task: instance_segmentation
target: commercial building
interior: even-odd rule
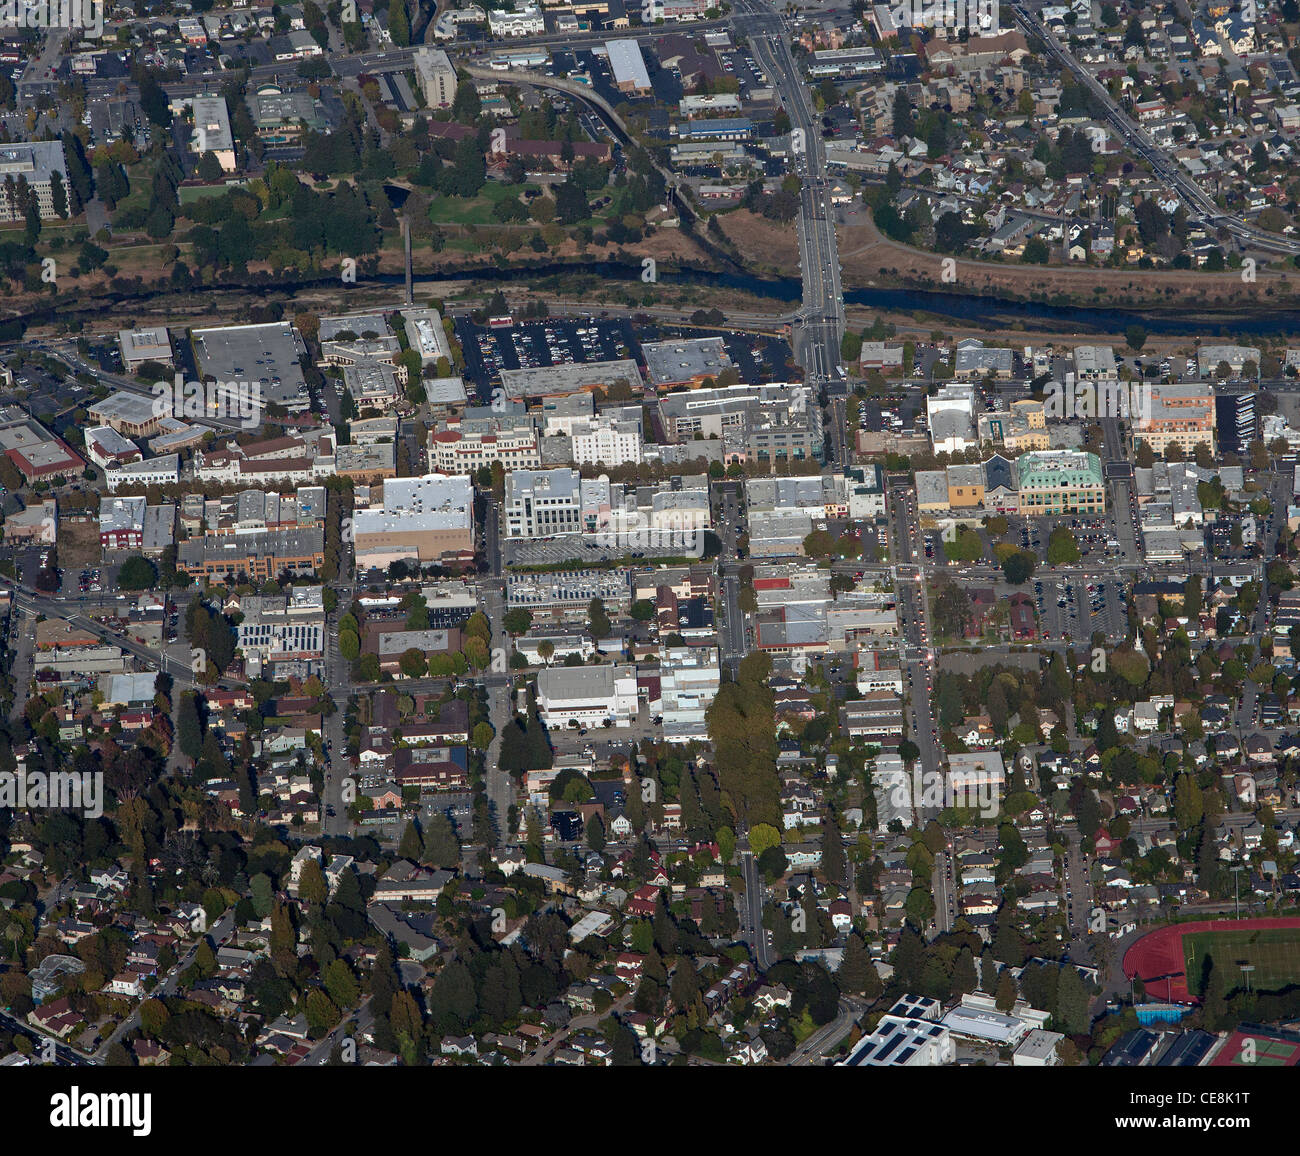
[[[0,425],[0,449],[19,470],[27,481],[32,482],[64,475],[68,476],[80,473],[85,467],[85,462],[64,443],[33,418],[23,416]]]
[[[932,443],[936,453],[955,453],[976,446],[975,414],[976,410],[974,386],[954,381],[941,387],[935,395],[926,398],[926,414]]]
[[[1008,379],[1012,376],[1014,361],[1012,349],[987,347],[979,339],[965,339],[958,344],[954,366],[954,377],[961,379],[982,378],[990,374],[999,379]]]
[[[161,399],[125,392],[116,392],[86,407],[87,418],[94,424],[107,425],[127,438],[148,437],[158,431],[163,415],[170,411],[170,406],[165,407],[157,404]]]
[[[192,330],[191,337],[197,365],[202,379],[230,383],[257,383],[263,402],[277,404],[291,412],[301,412],[309,408],[310,401],[299,358],[307,352],[301,337],[289,322],[270,322],[256,324]]]
[[[542,573],[508,573],[506,577],[506,595],[507,609],[527,609],[536,618],[585,618],[592,598],[600,598],[611,615],[625,613],[630,607],[632,599],[629,573],[626,569],[594,570],[583,569]]]
[[[409,347],[417,351],[424,366],[436,365],[441,358],[451,362],[451,350],[440,312],[430,308],[414,308],[401,311]]]
[[[1020,512],[1026,514],[1065,514],[1102,512],[1105,508],[1105,486],[1100,458],[1094,454],[1068,450],[1026,453],[1017,459],[1020,491],[1019,498]]]
[[[24,143],[12,142],[0,145],[0,182],[12,181],[15,185],[22,179],[36,196],[40,216],[43,221],[60,218],[54,203],[52,187],[53,175],[59,173],[66,196],[69,185],[63,146],[59,140]],[[8,197],[0,196],[0,223],[22,222],[26,211]],[[70,212],[70,208],[65,200],[64,213]]]
[[[705,716],[720,687],[721,669],[718,649],[712,647],[660,647],[659,664],[661,713],[664,738],[670,742],[684,742],[707,739],[708,733]]]
[[[501,371],[500,376],[507,398],[518,400],[537,399],[607,388],[620,383],[638,392],[643,385],[640,371],[635,361],[620,359],[616,360],[567,364]]]
[[[106,497],[101,499],[99,518],[100,549],[111,550],[139,549],[142,545],[146,503],[145,496],[133,497]]]
[[[688,444],[699,438],[722,439],[724,459],[728,464],[751,461],[772,462],[782,458],[790,460],[820,460],[825,445],[820,405],[809,401],[809,390],[803,385],[766,384],[762,385],[738,385],[666,394],[659,399],[658,408],[665,435],[671,442]]]
[[[125,371],[128,375],[135,373],[139,367],[147,362],[151,362],[170,367],[175,363],[168,330],[164,327],[153,327],[136,330],[120,330],[118,335],[119,345]]]
[[[604,726],[607,720],[615,727],[629,727],[637,715],[638,701],[636,667],[604,664],[599,666],[546,668],[539,672],[537,683],[538,710],[542,721],[549,729],[562,729],[574,724],[581,727]]]
[[[140,460],[143,456],[136,444],[108,426],[93,426],[83,431],[84,444],[87,458],[96,465],[105,470]]]
[[[236,165],[236,155],[229,114],[224,97],[217,95],[195,95],[192,100],[192,110],[194,125],[194,134],[191,140],[191,150],[201,157],[209,151],[214,154],[224,173],[234,172]]]
[[[609,521],[610,489],[608,479],[582,479],[577,470],[560,468],[548,470],[520,470],[507,475],[503,508],[506,521],[506,537],[536,539],[583,533]]]
[[[285,573],[304,576],[316,573],[324,563],[324,529],[317,527],[282,529],[248,533],[206,535],[184,541],[178,546],[176,568],[195,579],[222,579],[245,575],[251,580],[263,582]]]
[[[158,457],[127,462],[105,468],[105,479],[108,490],[113,493],[123,486],[132,488],[150,486],[175,485],[180,479],[179,454],[166,454]]]
[[[484,466],[500,461],[508,476],[512,471],[536,469],[543,464],[536,422],[521,403],[508,402],[504,411],[489,407],[467,407],[459,417],[452,417],[429,435],[430,465],[446,474],[472,474]]]
[[[636,95],[648,95],[653,91],[639,43],[632,39],[605,41],[605,48],[615,86],[621,92]]]
[[[709,377],[715,381],[719,374],[727,370],[736,371],[722,338],[701,338],[686,340],[645,343],[641,347],[645,359],[647,381],[661,391],[682,385],[699,386]]]
[[[956,1052],[950,1029],[940,1019],[942,1008],[938,1001],[925,997],[904,995],[878,1022],[874,1030],[860,1039],[847,1057],[835,1066],[926,1067],[941,1066],[955,1062]]]
[[[239,609],[243,617],[237,628],[236,646],[246,659],[251,677],[257,677],[263,667],[286,663],[305,663],[312,667],[323,657],[325,640],[325,615],[322,589],[318,587],[293,587],[288,595],[276,596],[249,595],[241,599]]]
[[[574,465],[601,465],[612,467],[628,464],[639,464],[642,460],[642,429],[638,420],[622,420],[603,415],[580,423],[574,422],[571,427],[571,452]]]
[[[419,477],[386,479],[383,485],[383,501],[381,506],[356,511],[353,520],[354,540],[358,570],[370,567],[386,568],[389,563],[399,559],[424,563],[472,558],[474,551],[473,493],[469,477],[433,473]]]

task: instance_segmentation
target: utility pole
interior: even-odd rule
[[[1234,919],[1240,920],[1239,903],[1239,878],[1240,872],[1244,869],[1244,865],[1239,864],[1234,866],[1230,869],[1234,874],[1234,902],[1235,912]]]

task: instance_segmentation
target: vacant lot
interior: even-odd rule
[[[82,522],[61,522],[58,533],[57,555],[60,567],[66,571],[100,565],[101,559],[99,528],[97,520]]]

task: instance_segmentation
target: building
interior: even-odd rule
[[[728,370],[735,372],[735,367],[728,353],[722,338],[700,338],[686,340],[644,343],[641,348],[645,359],[647,381],[660,391],[682,386],[696,387]]]
[[[605,726],[607,721],[615,727],[630,727],[638,712],[636,667],[604,664],[584,667],[550,667],[539,672],[537,682],[537,700],[540,719],[549,728]]]
[[[409,347],[416,350],[420,355],[423,367],[435,365],[443,358],[450,363],[452,358],[451,350],[440,312],[430,308],[414,308],[401,311]]]
[[[500,370],[502,386],[508,399],[525,401],[608,388],[620,384],[638,393],[643,386],[641,374],[635,361],[624,359],[577,363]]]
[[[212,534],[183,541],[177,548],[176,569],[195,579],[223,580],[228,576],[246,575],[248,579],[259,582],[277,578],[284,574],[308,576],[316,573],[324,564],[324,529],[320,526],[270,530],[230,534]]]
[[[120,330],[118,336],[119,344],[125,372],[132,375],[147,361],[170,367],[174,364],[173,353],[168,332],[165,327],[153,327],[137,330]]]
[[[1105,510],[1105,486],[1100,458],[1094,454],[1068,450],[1023,453],[1017,460],[1020,512],[1027,515],[1038,514],[1095,513]]]
[[[174,485],[179,481],[179,455],[173,453],[154,458],[137,460],[111,465],[105,468],[105,479],[108,490],[113,493],[123,486],[132,487]]]
[[[93,424],[107,425],[127,438],[148,437],[157,432],[166,410],[157,404],[159,399],[132,393],[117,392],[86,407],[87,416]]]
[[[625,420],[604,415],[571,424],[571,452],[574,465],[600,465],[612,467],[628,464],[639,464],[643,460],[641,423],[636,420]]]
[[[4,453],[29,482],[78,474],[85,468],[85,462],[64,443],[33,418],[24,416],[0,424],[0,452]]]
[[[615,87],[621,92],[634,95],[648,95],[653,91],[639,43],[632,39],[605,41],[605,48]]]
[[[6,190],[25,184],[36,196],[40,216],[43,221],[61,218],[55,207],[53,193],[53,175],[58,172],[65,193],[64,216],[71,211],[66,199],[69,186],[63,146],[59,140],[24,143],[11,142],[0,145],[0,180]],[[22,222],[26,213],[13,195],[0,196],[0,223]]]
[[[548,470],[520,470],[507,475],[503,508],[506,521],[506,538],[542,539],[594,530],[601,521],[602,512],[607,525],[610,508],[609,480],[583,480],[577,470],[560,468]]]
[[[135,443],[124,437],[110,426],[94,426],[83,430],[84,445],[87,458],[102,469],[108,470],[141,460],[143,455]]]
[[[959,379],[982,378],[990,374],[999,379],[1008,379],[1013,375],[1014,359],[1012,349],[987,347],[977,339],[967,339],[958,343],[954,367],[954,376]]]
[[[425,563],[472,558],[474,550],[473,490],[468,477],[432,473],[421,477],[386,479],[383,484],[383,501],[380,506],[356,511],[353,520],[354,541],[358,571],[372,566],[383,568],[397,559]]]
[[[261,667],[284,662],[313,663],[324,657],[325,617],[322,587],[295,587],[286,595],[249,595],[240,600],[239,609],[243,617],[237,628],[236,646],[249,664],[251,677],[257,677]]]
[[[102,550],[117,550],[138,549],[142,548],[146,505],[146,497],[101,497],[99,520],[100,545]]]
[[[860,1039],[848,1056],[835,1066],[928,1067],[950,1064],[955,1061],[956,1051],[949,1028],[941,1021],[942,1007],[938,1001],[924,997],[905,995],[878,1022],[873,1032]]]
[[[942,386],[935,395],[926,398],[926,416],[935,453],[955,453],[976,446],[975,405],[975,387],[958,381]]]
[[[1215,397],[1212,385],[1178,384],[1154,384],[1144,387],[1148,391],[1132,420],[1133,441],[1147,443],[1156,455],[1164,455],[1170,444],[1177,444],[1188,458],[1193,455],[1198,444],[1204,443],[1213,451],[1215,447]]]
[[[432,109],[450,108],[454,102],[457,88],[457,72],[445,50],[420,47],[415,54],[414,61],[417,80],[426,106]]]
[[[224,173],[234,172],[236,165],[236,155],[229,114],[224,97],[217,95],[196,95],[192,101],[192,111],[194,123],[194,135],[191,142],[192,150],[201,157],[208,152],[214,153]]]
[[[659,658],[661,714],[664,738],[670,742],[706,741],[708,737],[705,715],[720,687],[721,670],[718,650],[713,647],[660,647]]]
[[[508,572],[506,576],[506,609],[526,609],[536,618],[564,619],[569,618],[585,618],[592,598],[600,598],[610,614],[625,613],[631,606],[632,596],[628,570],[622,569],[605,570],[575,570],[529,573]]]
[[[430,466],[446,474],[473,474],[483,467],[499,461],[509,476],[514,471],[540,468],[542,462],[540,442],[535,419],[527,413],[522,403],[507,402],[504,411],[491,407],[469,407],[458,417],[450,419],[429,435]]]

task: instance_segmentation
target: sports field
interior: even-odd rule
[[[1251,963],[1257,969],[1249,975],[1252,990],[1275,991],[1300,982],[1300,918],[1292,916],[1238,920],[1212,920],[1166,925],[1139,937],[1127,950],[1122,964],[1126,977],[1142,979],[1152,997],[1189,1005],[1199,1002],[1192,993],[1199,990],[1206,953],[1212,955],[1230,991],[1246,984],[1238,964]]]
[[[1199,931],[1182,935],[1186,974],[1193,985],[1199,983],[1207,953],[1212,956],[1216,969],[1223,973],[1228,992],[1247,985],[1246,975],[1239,970],[1241,964],[1253,965],[1255,970],[1249,974],[1249,987],[1261,991],[1276,991],[1291,985],[1300,985],[1300,927],[1275,927],[1270,928]]]

